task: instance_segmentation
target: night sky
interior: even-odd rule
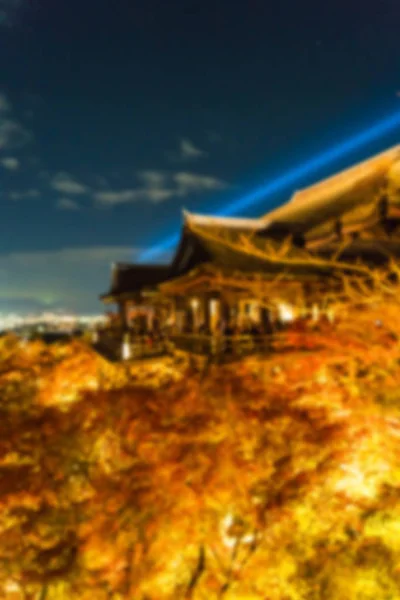
[[[180,228],[182,208],[203,213],[217,211],[253,188],[400,109],[400,8],[398,0],[336,0],[330,3],[319,0],[212,0],[0,0],[0,197],[2,212],[0,223],[0,312],[59,307],[88,312],[101,310],[98,295],[107,290],[112,261],[134,261],[144,249],[154,246]],[[399,129],[299,183],[300,188],[399,142]],[[293,189],[247,208],[244,216],[259,216],[288,198]]]

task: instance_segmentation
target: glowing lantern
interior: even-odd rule
[[[129,334],[125,334],[123,342],[122,345],[122,359],[125,360],[129,360],[131,357],[131,347],[129,338]]]
[[[331,324],[334,322],[335,318],[335,312],[333,307],[329,307],[326,312],[326,315],[328,319]]]
[[[292,322],[295,318],[295,313],[293,307],[285,303],[280,303],[278,306],[279,319],[283,322],[285,323]]]
[[[191,301],[191,306],[194,312],[195,311],[198,309],[199,305],[199,300],[196,298],[192,298]]]

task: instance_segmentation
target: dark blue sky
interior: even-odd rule
[[[180,227],[182,207],[201,212],[212,212],[277,174],[362,129],[400,108],[400,41],[399,32],[400,8],[395,0],[337,0],[333,2],[285,0],[208,1],[178,0],[109,0],[0,0],[0,197],[2,212],[0,223],[0,309],[26,306],[63,306],[78,310],[98,310],[97,295],[107,289],[111,261],[133,260],[137,254]],[[398,142],[400,131],[396,131],[299,184],[303,186]],[[289,197],[291,191],[247,209],[246,215],[260,215]]]

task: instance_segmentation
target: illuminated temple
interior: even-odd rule
[[[123,328],[139,334],[154,330],[163,330],[174,333],[211,335],[222,329],[231,332],[239,328],[257,328],[259,332],[269,332],[272,322],[290,320],[296,311],[303,313],[318,309],[318,299],[323,291],[340,287],[342,271],[358,274],[367,266],[379,266],[400,253],[400,147],[396,147],[295,194],[286,204],[256,219],[215,217],[184,213],[180,242],[170,265],[117,264],[113,266],[110,290],[100,298],[119,307],[120,322]]]

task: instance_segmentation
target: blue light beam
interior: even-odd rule
[[[269,196],[291,187],[303,178],[312,174],[334,162],[338,159],[350,154],[363,146],[376,140],[400,126],[400,110],[389,117],[375,124],[368,129],[312,158],[288,171],[271,181],[266,182],[248,194],[223,207],[214,214],[218,216],[232,216],[245,209],[255,205]],[[165,253],[173,248],[179,240],[179,234],[177,233],[163,240],[160,244],[144,251],[139,258],[140,262],[152,260],[158,256]]]

